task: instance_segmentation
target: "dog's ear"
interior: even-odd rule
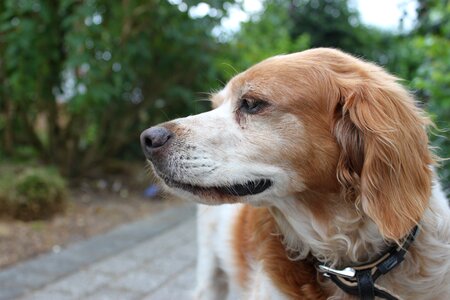
[[[396,82],[396,78],[386,73],[380,69],[378,75],[365,80],[342,82],[340,89],[340,96],[334,108],[334,133],[341,150],[337,171],[338,178],[348,196],[352,195],[358,202],[364,213],[370,217],[377,225],[385,238],[398,241],[410,231],[420,220],[427,206],[431,191],[431,183],[432,173],[430,167],[434,160],[428,148],[428,138],[425,130],[429,122],[420,109],[416,107],[413,99],[403,87]]]

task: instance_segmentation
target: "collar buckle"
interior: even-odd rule
[[[375,280],[382,275],[387,273],[393,269],[403,261],[409,247],[415,239],[418,233],[418,225],[416,225],[408,235],[401,246],[393,246],[382,256],[376,260],[364,265],[361,265],[354,268],[350,267],[347,267],[341,270],[334,269],[321,263],[316,261],[315,265],[318,272],[329,278],[341,289],[345,292],[351,295],[359,296],[360,299],[365,299],[372,300],[376,297],[391,300],[398,300],[399,298],[393,295],[388,291],[381,288],[375,284]]]
[[[355,269],[351,268],[352,267],[347,267],[341,270],[334,269],[325,265],[319,264],[318,263],[317,268],[319,272],[324,274],[324,276],[329,277],[330,274],[349,279],[355,279],[356,272]]]

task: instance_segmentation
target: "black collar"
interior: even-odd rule
[[[353,267],[348,267],[341,270],[334,269],[324,264],[318,263],[316,265],[317,270],[325,276],[330,278],[334,283],[346,293],[357,296],[362,300],[372,300],[375,296],[390,300],[395,300],[399,299],[398,297],[393,295],[389,292],[374,283],[380,276],[389,272],[403,261],[409,247],[413,243],[418,233],[418,226],[415,226],[405,239],[402,245],[396,245],[391,247],[379,258],[366,264]]]

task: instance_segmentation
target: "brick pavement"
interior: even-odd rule
[[[188,299],[195,281],[196,240],[194,211],[194,206],[183,206],[170,209],[150,218],[122,226],[106,234],[70,246],[57,254],[47,254],[5,270],[0,271],[0,299],[46,300],[85,299],[153,299],[157,300]]]

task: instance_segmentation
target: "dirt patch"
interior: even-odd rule
[[[76,191],[72,192],[70,204],[66,212],[46,221],[25,222],[13,220],[0,220],[0,268],[31,258],[39,254],[50,251],[58,252],[69,244],[106,232],[121,224],[134,221],[172,206],[182,203],[182,201],[165,197],[165,201],[158,197],[151,199],[129,193],[125,194],[104,192],[103,193],[83,192]]]

